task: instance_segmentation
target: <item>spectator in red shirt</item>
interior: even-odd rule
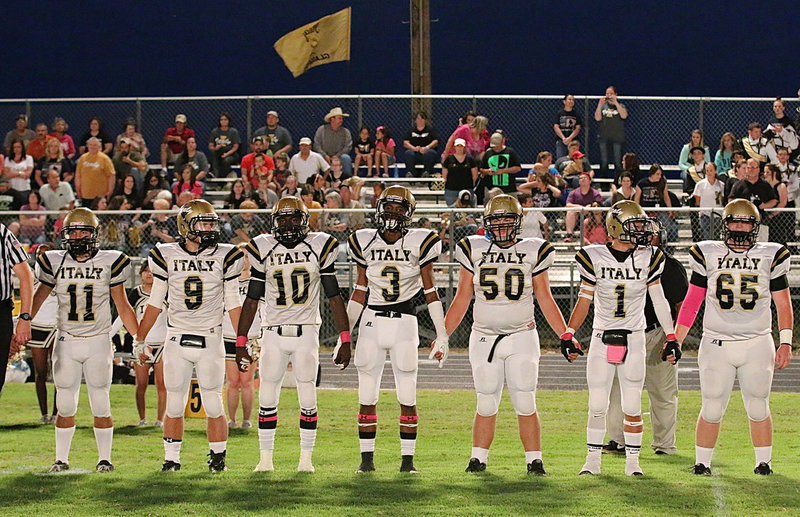
[[[177,114],[175,120],[175,127],[171,127],[166,130],[161,146],[161,166],[165,172],[168,164],[174,163],[178,156],[184,152],[187,139],[195,136],[194,130],[187,127],[187,119],[185,114]]]
[[[267,172],[253,172],[255,157],[260,154],[264,157],[264,165],[270,174],[275,168],[273,158],[268,155],[264,154],[265,146],[264,137],[260,136],[256,136],[251,140],[253,152],[245,155],[242,159],[240,165],[242,179],[248,184],[257,189],[259,185],[259,176]]]
[[[74,160],[76,155],[76,149],[72,137],[66,133],[69,127],[64,118],[56,117],[51,127],[52,131],[51,136],[56,138],[61,144],[65,157],[70,160]]]
[[[588,207],[586,206],[599,207],[602,203],[602,196],[599,191],[591,187],[591,178],[589,174],[583,173],[579,179],[579,188],[570,192],[567,198],[566,207]],[[566,218],[566,233],[565,242],[574,242],[574,230],[577,222],[579,211],[568,211]]]
[[[178,178],[173,187],[172,192],[176,199],[183,192],[189,191],[197,198],[201,197],[203,193],[203,186],[201,182],[197,181],[192,165],[187,163],[183,167]]]
[[[54,139],[48,135],[48,126],[44,123],[38,123],[35,131],[36,137],[27,144],[27,154],[31,156],[36,160],[40,160],[45,155],[47,142]]]

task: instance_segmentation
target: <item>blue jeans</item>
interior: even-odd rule
[[[658,212],[657,218],[663,227],[665,231],[665,238],[666,242],[676,242],[678,239],[678,223],[674,219],[669,216],[669,212]]]
[[[610,142],[604,139],[599,139],[600,157],[600,169],[601,177],[607,178],[611,177],[609,173],[609,146],[613,152],[615,173],[619,173],[622,169],[623,143],[619,142]]]
[[[454,204],[458,198],[459,192],[458,190],[451,190],[445,189],[444,194],[444,199],[447,205],[450,206]]]
[[[420,164],[424,164],[424,171],[429,177],[434,171],[434,167],[439,157],[438,153],[435,150],[427,149],[424,154],[411,150],[406,150],[404,153],[404,162],[406,166],[406,175],[418,176],[416,165]]]
[[[353,170],[352,165],[352,157],[348,154],[341,154],[339,156],[341,160],[342,164],[342,168],[343,172],[348,173],[346,174],[352,175]]]
[[[553,162],[554,161],[561,157],[566,156],[567,156],[568,150],[567,145],[564,144],[561,140],[557,140],[556,143],[556,151]]]

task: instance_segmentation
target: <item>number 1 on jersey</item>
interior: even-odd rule
[[[625,284],[618,284],[614,289],[616,297],[616,308],[614,313],[614,317],[620,319],[625,318],[626,314],[625,305]]]
[[[67,286],[67,292],[69,296],[70,304],[68,315],[68,321],[80,321],[77,307],[78,303],[77,296],[78,293],[77,284],[72,283]],[[87,284],[83,286],[83,291],[85,299],[85,311],[83,315],[82,321],[94,321],[93,304],[93,284]]]
[[[301,266],[292,270],[290,277],[290,281],[292,289],[292,303],[296,305],[300,305],[304,304],[308,301],[311,277],[309,271]],[[287,296],[285,283],[282,269],[278,269],[272,274],[275,281],[278,294],[276,301],[277,306],[287,306]]]

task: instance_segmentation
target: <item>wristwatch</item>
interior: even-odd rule
[[[24,312],[26,313],[22,313],[19,315],[19,319],[26,321],[28,321],[32,320],[30,313]]]

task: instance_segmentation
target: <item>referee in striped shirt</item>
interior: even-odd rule
[[[7,364],[10,354],[18,351],[19,347],[25,345],[30,339],[31,335],[30,312],[32,303],[33,285],[33,276],[27,262],[28,256],[17,239],[4,224],[0,224],[0,397],[5,381]],[[21,307],[15,334],[13,330],[12,312],[14,307],[13,294],[12,271],[19,278]]]

